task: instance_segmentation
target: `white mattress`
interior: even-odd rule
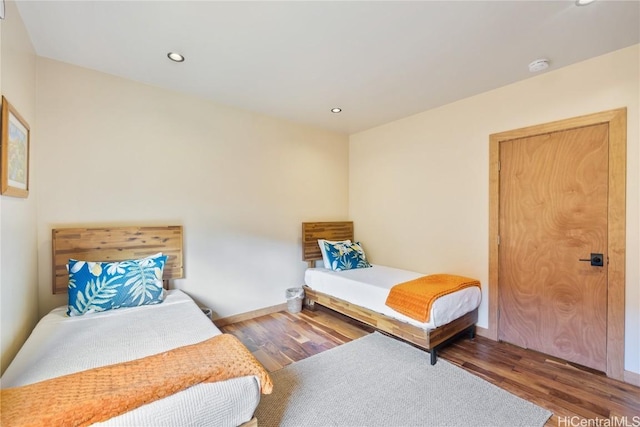
[[[92,368],[141,358],[174,348],[199,342],[221,333],[202,312],[190,297],[178,290],[171,290],[162,304],[115,310],[77,317],[66,317],[66,307],[58,307],[42,318],[0,380],[2,388],[20,386]],[[146,405],[97,425],[112,426],[177,426],[204,425],[237,426],[251,419],[260,399],[259,379],[249,376],[221,382],[196,385],[181,392]]]
[[[338,298],[426,330],[435,328],[450,322],[477,308],[481,300],[481,292],[479,288],[474,286],[440,297],[433,303],[429,322],[425,323],[417,321],[394,310],[385,304],[390,288],[394,285],[421,277],[425,274],[383,266],[374,265],[370,268],[364,268],[341,271],[334,271],[323,268],[310,268],[305,271],[305,284],[312,289]]]

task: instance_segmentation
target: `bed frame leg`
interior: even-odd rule
[[[436,351],[437,347],[436,348],[432,348],[430,351],[430,364],[434,366],[437,361],[437,355]]]
[[[444,343],[439,345],[429,350],[430,356],[430,363],[431,365],[435,365],[437,361],[437,351],[440,347],[441,345],[446,344],[446,342]],[[474,339],[476,330],[475,324],[458,333],[457,336],[459,337],[465,333],[467,333],[470,339]]]
[[[317,307],[316,306],[315,301],[309,299],[305,299],[305,304],[304,304],[307,309],[311,311],[316,311]]]

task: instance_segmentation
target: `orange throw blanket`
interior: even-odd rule
[[[445,274],[437,274],[422,277],[393,286],[390,291],[385,304],[397,311],[405,315],[421,322],[428,322],[430,319],[431,308],[435,300],[444,295],[452,293],[467,287],[476,286],[480,287],[480,282],[475,279],[460,276]]]
[[[232,378],[253,375],[259,378],[263,395],[271,393],[273,385],[269,376],[262,366],[242,343],[232,335],[222,334],[197,344],[181,347],[162,353],[136,360],[92,369],[47,380],[25,386],[1,390],[1,426],[84,426],[103,421],[183,390],[199,383],[221,381]]]

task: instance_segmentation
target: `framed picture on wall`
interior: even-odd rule
[[[0,193],[4,195],[24,198],[28,197],[29,187],[29,149],[30,129],[27,123],[7,100],[4,96],[2,96],[1,119],[1,136],[0,145],[1,151],[0,176]]]

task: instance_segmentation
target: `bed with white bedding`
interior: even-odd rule
[[[309,263],[309,268],[305,272],[305,305],[312,309],[318,304],[339,312],[385,332],[407,341],[430,352],[432,365],[437,361],[437,349],[463,332],[473,337],[477,320],[477,311],[481,298],[480,288],[476,286],[468,287],[441,297],[433,302],[428,322],[421,322],[398,312],[385,304],[389,291],[393,286],[422,277],[422,273],[376,265],[366,268],[357,268],[340,271],[317,267],[315,262],[323,259],[318,244],[319,239],[334,241],[353,240],[353,222],[304,222],[302,227],[303,259]]]
[[[425,275],[417,272],[376,265],[370,268],[365,268],[340,271],[335,271],[324,268],[310,268],[305,271],[305,283],[307,287],[316,291],[333,296],[353,304],[358,305],[425,330],[433,329],[445,325],[469,312],[473,311],[480,305],[481,293],[478,287],[469,287],[452,294],[445,295],[437,299],[432,306],[429,322],[421,322],[400,313],[386,305],[385,301],[390,290],[394,285],[418,278]]]
[[[219,338],[226,338],[188,295],[178,290],[167,290],[169,279],[182,278],[182,226],[155,226],[149,227],[78,228],[53,230],[53,292],[59,293],[69,287],[69,306],[55,308],[41,319],[0,380],[3,396],[10,390],[23,390],[63,379],[65,375],[81,375],[95,368],[118,366],[170,353]],[[258,425],[253,415],[260,399],[261,383],[256,375],[243,375],[217,382],[201,382],[164,397],[94,424],[108,426],[189,426],[194,425],[221,426]],[[144,301],[134,306],[112,306],[105,309],[85,304],[83,313],[70,313],[78,307],[79,283],[73,282],[71,271],[79,270],[72,276],[77,279],[82,271],[81,266],[91,274],[116,280],[111,274],[129,281],[125,292],[119,292],[110,303],[126,293],[144,298],[131,290],[136,286],[158,298],[151,302]],[[127,274],[120,272],[129,260],[140,258],[132,270],[151,262],[149,283],[133,283]],[[48,412],[47,400],[35,400],[38,411]],[[88,280],[82,292],[96,292]],[[72,290],[77,293],[72,311]],[[128,389],[128,377],[124,377],[124,388]],[[3,426],[7,420],[3,411]]]
[[[169,290],[163,303],[159,304],[113,310],[76,317],[66,316],[67,307],[58,307],[43,317],[1,378],[2,388],[17,387],[89,369],[138,359],[178,347],[198,343],[221,333],[190,297],[178,290]],[[199,384],[171,396],[151,403],[96,425],[113,426],[183,426],[194,425],[237,426],[251,420],[260,399],[260,387],[256,377],[248,376],[220,382]]]

